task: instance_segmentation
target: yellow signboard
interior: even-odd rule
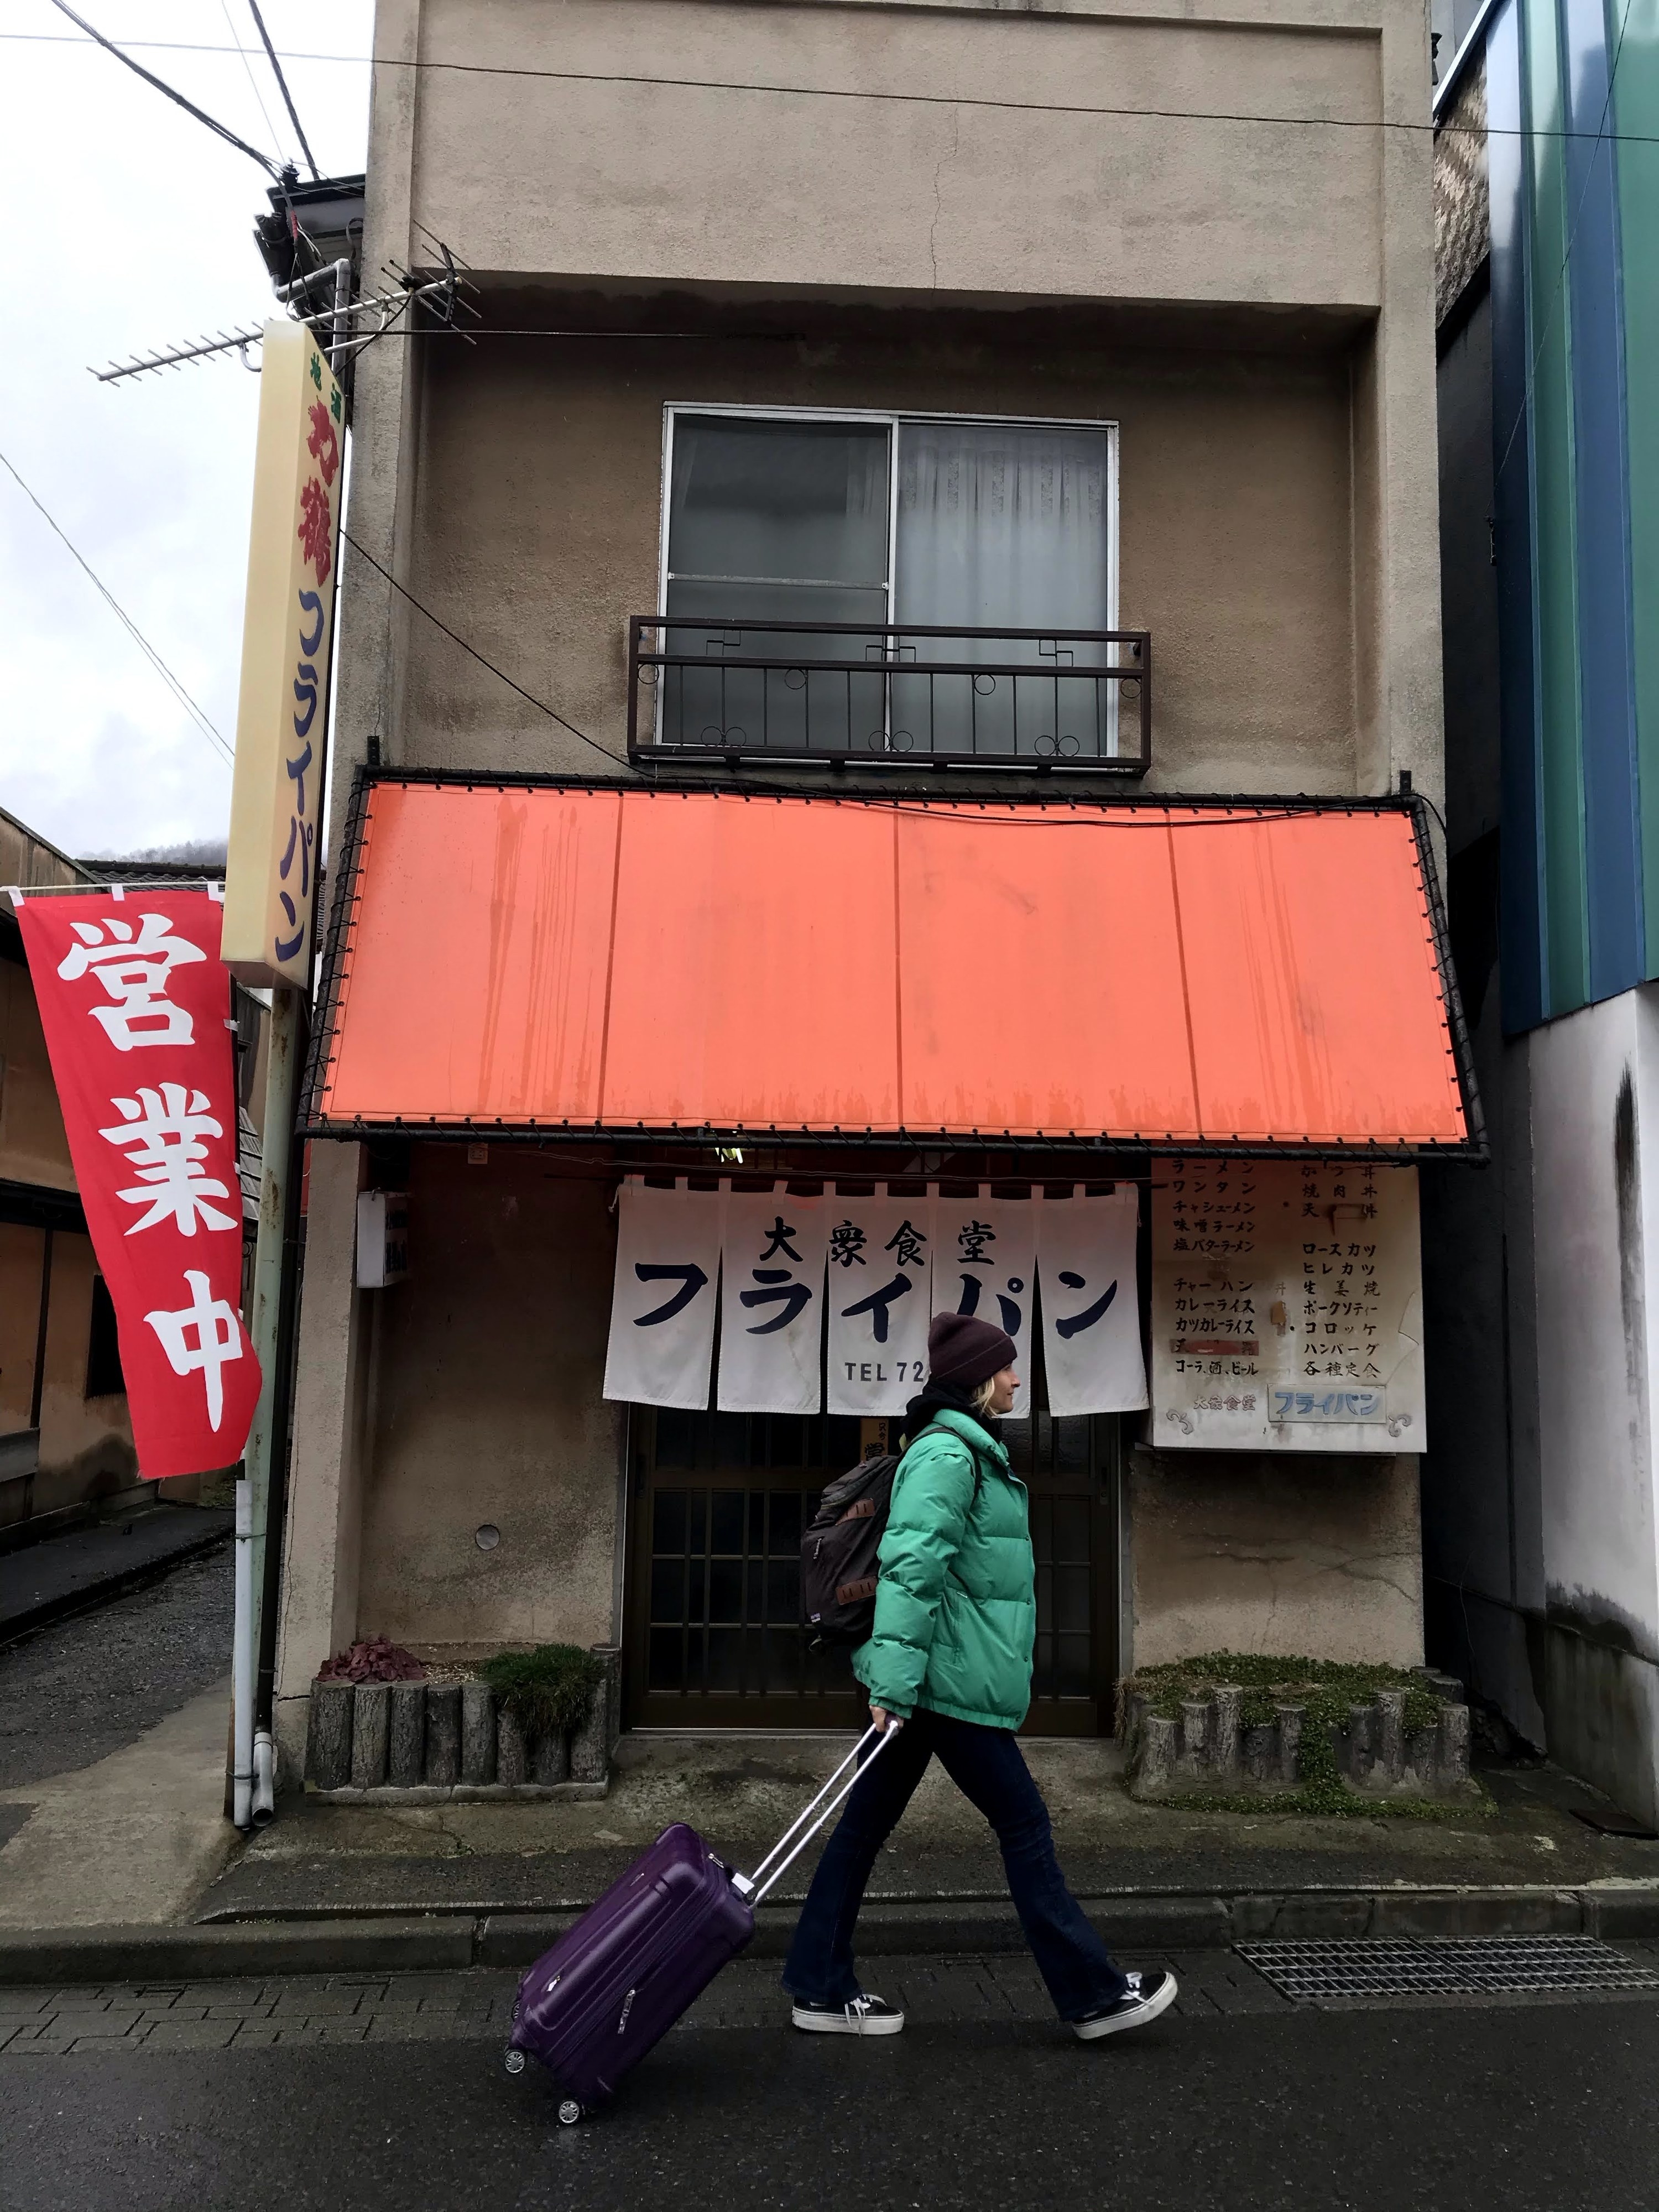
[[[223,958],[243,983],[304,989],[309,982],[323,772],[325,757],[344,438],[343,394],[311,331],[301,324],[274,320],[264,333],[259,413],[222,939]]]

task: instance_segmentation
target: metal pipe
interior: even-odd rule
[[[253,1607],[253,1485],[245,1477],[235,1483],[234,1601],[233,1682],[233,1771],[232,1820],[238,1830],[246,1831],[252,1825],[252,1800],[254,1775],[254,1734],[253,1705],[255,1655]]]
[[[262,1169],[249,1334],[262,1371],[261,1392],[243,1457],[248,1495],[250,1668],[257,1669],[264,1639],[265,1561],[279,1379],[279,1335],[287,1211],[302,1016],[300,994],[277,988],[271,992],[262,1139]],[[251,1673],[248,1751],[251,1767],[253,1720],[253,1677]]]
[[[275,1741],[268,1729],[258,1729],[253,1737],[253,1780],[251,1809],[252,1825],[257,1828],[269,1825],[275,1814]]]
[[[330,280],[337,283],[337,271],[345,270],[349,283],[351,263],[348,258],[325,264],[306,276],[295,279],[285,285],[273,286],[274,296],[280,301],[286,303]]]

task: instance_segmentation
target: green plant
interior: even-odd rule
[[[528,1742],[565,1733],[584,1717],[604,1672],[601,1663],[592,1654],[569,1644],[543,1644],[528,1653],[501,1652],[482,1664],[478,1674],[494,1692],[498,1705],[517,1723]]]
[[[1443,1700],[1417,1676],[1391,1666],[1224,1652],[1200,1656],[1142,1670],[1119,1685],[1119,1728],[1136,1696],[1145,1699],[1147,1714],[1178,1720],[1183,1701],[1208,1698],[1218,1686],[1238,1686],[1242,1691],[1240,1715],[1243,1728],[1271,1724],[1279,1705],[1298,1705],[1304,1712],[1299,1746],[1301,1779],[1297,1790],[1266,1796],[1183,1793],[1180,1802],[1191,1809],[1431,1817],[1443,1817],[1446,1810],[1426,1801],[1358,1797],[1346,1786],[1337,1765],[1332,1732],[1347,1724],[1352,1705],[1372,1703],[1380,1689],[1405,1692],[1404,1727],[1407,1735],[1437,1725]]]

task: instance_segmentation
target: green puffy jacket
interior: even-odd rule
[[[1006,1449],[973,1417],[945,1407],[906,1450],[895,1476],[889,1522],[880,1546],[873,1635],[854,1654],[853,1668],[877,1705],[904,1719],[919,1705],[965,1723],[1015,1729],[1029,1709],[1036,1623],[1035,1579],[1025,1486],[1012,1474]]]

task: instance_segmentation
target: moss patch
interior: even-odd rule
[[[1490,1808],[1489,1801],[1450,1805],[1426,1799],[1363,1795],[1348,1788],[1337,1766],[1331,1731],[1346,1726],[1353,1705],[1371,1703],[1382,1689],[1405,1692],[1404,1728],[1407,1735],[1437,1725],[1443,1701],[1419,1676],[1393,1667],[1218,1651],[1142,1670],[1119,1685],[1119,1729],[1134,1697],[1144,1698],[1147,1714],[1179,1721],[1182,1702],[1206,1699],[1219,1687],[1240,1687],[1242,1727],[1271,1725],[1281,1704],[1304,1709],[1299,1750],[1302,1779],[1297,1790],[1270,1794],[1182,1792],[1167,1802],[1191,1810],[1445,1820]]]
[[[527,1653],[501,1653],[483,1662],[477,1672],[494,1692],[498,1705],[513,1717],[529,1742],[565,1733],[584,1718],[604,1671],[600,1661],[578,1647],[557,1644],[541,1646]]]

